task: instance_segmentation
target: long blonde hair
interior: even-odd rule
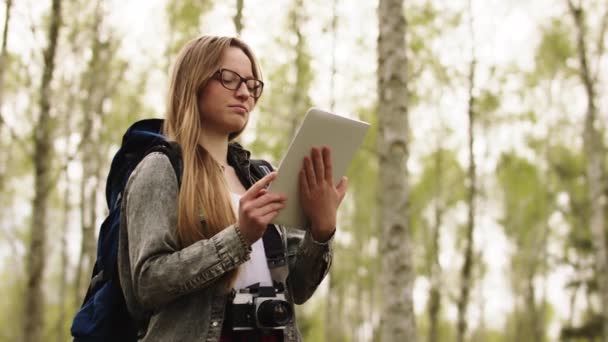
[[[177,235],[183,248],[203,239],[210,238],[228,226],[236,222],[236,216],[231,205],[230,196],[220,166],[200,144],[199,140],[203,124],[199,108],[199,94],[220,67],[221,59],[225,51],[232,46],[242,50],[251,61],[254,77],[261,79],[261,73],[254,54],[247,44],[235,37],[202,36],[187,43],[180,52],[173,69],[168,96],[164,133],[168,139],[176,142],[182,147],[183,172],[178,201],[177,224]],[[234,139],[241,131],[230,134],[229,139]]]

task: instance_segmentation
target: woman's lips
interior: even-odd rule
[[[244,114],[248,113],[248,111],[246,107],[241,105],[232,105],[228,107],[239,113]]]

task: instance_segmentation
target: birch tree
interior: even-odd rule
[[[7,47],[9,27],[12,4],[12,0],[6,0],[5,11],[5,19],[3,27],[2,42],[2,46],[0,52],[0,135],[2,132],[4,117],[2,111],[2,107],[4,103],[4,83],[8,53]],[[4,156],[4,151],[0,157],[0,192],[4,191],[4,185],[7,161],[7,156]]]
[[[378,10],[379,34],[377,42],[377,58],[378,62],[377,79],[379,128],[378,144],[379,168],[379,189],[381,240],[383,306],[381,314],[380,337],[382,341],[416,341],[416,329],[412,295],[415,275],[412,259],[411,233],[408,221],[408,198],[409,194],[407,162],[409,153],[408,147],[409,127],[408,119],[407,60],[405,36],[406,30],[403,1],[397,0],[380,0]]]
[[[335,278],[336,266],[333,266],[327,275],[325,280],[328,284],[328,292],[325,305],[325,321],[324,332],[326,341],[336,341],[336,329],[334,329],[339,318],[336,314],[337,294],[335,290],[336,279]],[[338,0],[332,0],[332,15],[330,29],[332,36],[331,64],[330,81],[330,111],[335,112],[335,81],[337,72],[336,63],[336,51],[338,20],[337,10]]]
[[[244,0],[236,0],[236,11],[234,17],[233,15],[233,20],[235,27],[236,32],[239,37],[242,33],[243,27],[243,18]]]
[[[475,97],[474,93],[475,83],[475,76],[477,61],[475,56],[474,41],[473,16],[471,5],[471,0],[468,1],[469,11],[469,26],[471,38],[471,59],[469,67],[468,84],[468,108],[467,112],[468,120],[468,155],[469,161],[467,179],[468,190],[467,199],[467,220],[465,238],[465,243],[464,260],[461,272],[460,294],[457,303],[458,312],[457,327],[457,342],[463,342],[467,329],[467,311],[470,298],[470,292],[473,286],[472,281],[472,274],[474,259],[474,245],[475,211],[476,189],[477,185],[476,176],[476,167],[474,151],[475,135],[474,136],[475,118]]]
[[[45,252],[46,234],[48,226],[47,215],[47,201],[51,187],[50,173],[52,157],[52,153],[51,92],[51,87],[55,66],[55,58],[61,22],[61,0],[53,0],[48,33],[48,44],[44,51],[44,65],[39,94],[39,116],[34,129],[34,144],[35,194],[33,200],[33,217],[31,221],[30,236],[30,241],[27,252],[27,276],[26,291],[24,299],[25,303],[24,327],[24,341],[31,342],[41,341],[43,324],[44,298],[42,288],[42,280],[44,272],[46,256]]]
[[[586,94],[586,110],[583,135],[584,152],[586,159],[586,169],[587,183],[589,190],[588,194],[591,207],[590,226],[595,253],[596,271],[600,293],[603,337],[603,342],[608,342],[608,255],[606,242],[605,219],[604,213],[606,200],[604,170],[604,157],[605,153],[602,141],[600,124],[598,119],[597,76],[591,68],[588,48],[586,38],[587,34],[586,11],[581,5],[575,5],[572,0],[568,0],[567,4],[575,24],[579,66],[579,75]],[[598,46],[598,55],[603,55],[605,25],[602,24]]]

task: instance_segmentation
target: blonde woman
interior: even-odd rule
[[[263,82],[257,61],[251,49],[241,39],[230,37],[202,36],[187,43],[180,53],[174,66],[168,97],[164,131],[167,138],[181,145],[183,172],[179,183],[168,157],[161,153],[150,153],[138,166],[129,179],[123,203],[118,265],[120,280],[129,312],[139,321],[139,341],[301,341],[295,318],[273,329],[261,329],[258,324],[240,331],[234,329],[242,317],[235,317],[235,293],[247,293],[258,287],[275,288],[293,312],[293,305],[307,301],[328,271],[331,261],[330,243],[336,228],[336,211],[346,192],[346,178],[336,185],[331,182],[331,154],[327,148],[315,148],[303,162],[300,178],[300,199],[311,224],[307,232],[268,225],[289,200],[284,195],[268,193],[265,188],[277,175],[273,171],[254,183],[248,151],[231,141],[245,129],[251,112],[262,94]],[[270,233],[278,235],[286,256],[285,263],[270,263],[262,236]]]

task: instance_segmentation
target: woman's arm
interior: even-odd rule
[[[330,245],[336,230],[337,210],[346,192],[348,181],[344,176],[337,185],[333,185],[333,169],[330,150],[326,147],[321,148],[313,147],[310,156],[305,156],[300,174],[300,200],[303,209],[311,225],[303,237],[296,256],[295,264],[291,267],[288,279],[293,292],[294,300],[297,304],[305,302],[312,294],[328,271],[331,264],[332,254]]]
[[[315,241],[310,233],[294,229],[286,229],[287,237],[287,250],[289,265],[289,274],[287,279],[287,283],[291,291],[295,304],[302,304],[310,298],[328,272],[331,265],[333,254],[331,246],[331,240],[323,243]]]
[[[248,259],[251,249],[242,237],[239,228],[235,225],[229,226],[211,238],[201,240],[181,250],[176,239],[177,204],[178,186],[174,171],[167,157],[160,153],[152,153],[143,160],[130,177],[125,192],[125,201],[123,205],[123,224],[121,228],[127,230],[128,249],[133,291],[138,302],[147,310],[152,310],[185,294],[204,288]]]

